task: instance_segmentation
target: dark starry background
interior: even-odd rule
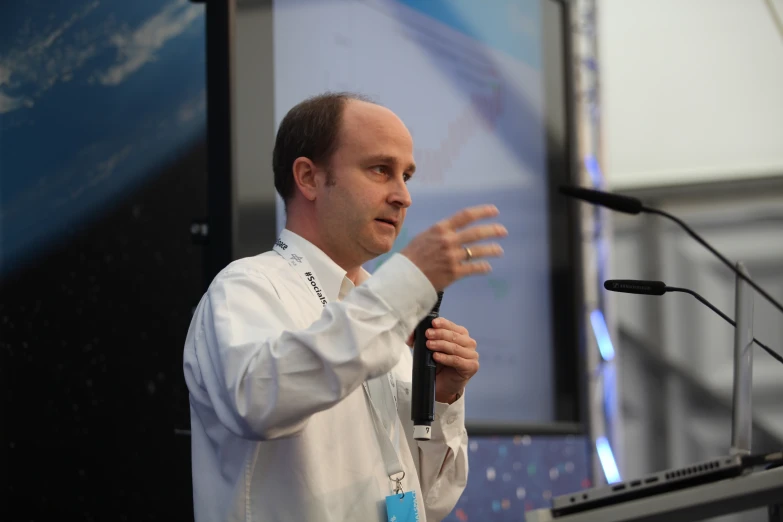
[[[200,145],[161,172],[154,181],[133,194],[95,224],[69,229],[65,245],[24,269],[0,287],[0,317],[2,333],[4,399],[3,428],[6,447],[11,516],[2,520],[50,520],[53,515],[81,520],[191,520],[190,441],[174,431],[189,428],[187,392],[182,379],[182,347],[192,308],[201,295],[201,248],[191,245],[189,233],[190,217],[205,215],[204,147]]]

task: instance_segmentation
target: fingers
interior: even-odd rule
[[[467,359],[478,359],[479,355],[476,349],[476,341],[469,337],[467,330],[449,321],[448,323],[453,329],[440,328],[427,330],[426,334],[427,338],[427,347],[433,351],[456,356]],[[438,321],[446,321],[439,317]]]
[[[499,213],[498,209],[493,205],[482,205],[480,206],[470,207],[460,211],[444,221],[443,224],[451,230],[458,230],[473,222],[497,216]]]
[[[464,277],[477,274],[483,274],[491,272],[492,268],[489,262],[485,261],[479,261],[479,259],[489,257],[500,257],[503,253],[503,248],[496,244],[470,246],[471,257],[468,260],[467,252],[464,252],[464,256],[460,265],[456,270],[458,278]]]
[[[482,245],[470,246],[471,258],[472,259],[488,257],[499,257],[503,255],[504,250],[500,245],[496,244],[490,244],[488,245]],[[467,261],[467,252],[465,252],[465,257]]]
[[[455,271],[457,279],[473,275],[485,274],[491,272],[492,268],[489,262],[485,261],[470,261],[472,262],[462,263]]]
[[[479,370],[479,363],[477,359],[469,359],[438,352],[433,354],[433,357],[435,361],[443,366],[453,368],[462,374],[474,375]]]
[[[475,349],[467,348],[452,342],[440,340],[427,340],[427,348],[434,352],[471,360],[479,360],[479,354]]]
[[[477,220],[497,216],[499,212],[495,205],[486,205],[467,208],[446,219],[439,222],[415,237],[401,252],[413,262],[425,275],[437,290],[442,290],[463,277],[488,273],[492,270],[487,258],[498,257],[504,252],[498,244],[475,244],[481,240],[506,236],[508,232],[502,225],[496,224],[463,228]]]
[[[451,321],[443,317],[439,317],[432,321],[433,327],[440,329],[450,330],[457,333],[467,337],[469,336],[469,332],[464,326],[458,325]],[[437,330],[432,329],[433,334],[437,334]]]
[[[492,238],[499,238],[507,236],[508,232],[504,226],[497,224],[488,224],[486,225],[475,226],[459,231],[457,234],[456,241],[461,244],[471,243]]]

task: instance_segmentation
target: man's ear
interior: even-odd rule
[[[293,168],[293,173],[294,181],[298,189],[308,201],[314,201],[317,193],[317,173],[316,168],[312,161],[305,157],[299,157],[294,161]]]

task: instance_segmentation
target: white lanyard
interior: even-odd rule
[[[380,446],[388,476],[395,484],[393,490],[396,494],[402,492],[401,481],[405,474],[402,468],[397,454],[389,434],[392,430],[391,422],[398,424],[396,383],[390,371],[388,374],[389,384],[388,390],[392,396],[394,405],[383,398],[384,387],[380,380],[374,379],[370,385],[366,382],[362,383],[369,403],[373,423]],[[294,245],[288,244],[278,237],[273,249],[297,271],[324,308],[328,303],[324,289],[319,283],[313,269],[299,249]],[[373,401],[372,395],[384,402],[387,422],[384,422],[383,417]],[[375,393],[373,394],[370,389],[371,385]],[[399,437],[399,429],[395,432]]]

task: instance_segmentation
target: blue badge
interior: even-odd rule
[[[418,508],[416,500],[416,493],[412,491],[408,491],[403,494],[396,494],[386,497],[386,506],[388,522],[414,522],[419,521],[419,517]]]

